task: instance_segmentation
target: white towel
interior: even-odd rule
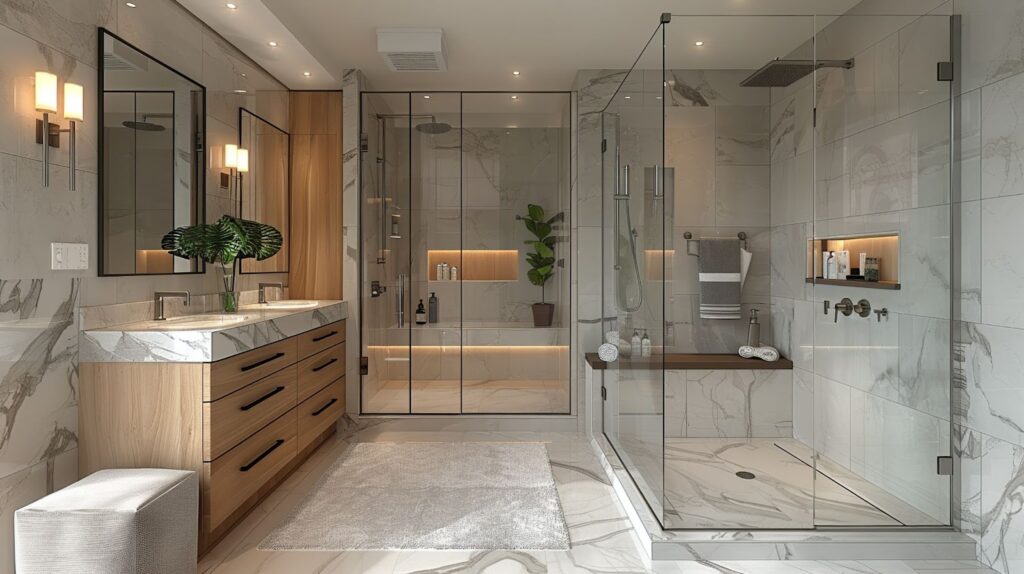
[[[743,289],[752,258],[752,253],[741,247],[740,251],[741,261],[741,271],[740,275],[741,291]]]

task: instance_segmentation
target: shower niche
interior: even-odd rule
[[[547,213],[569,212],[570,102],[569,93],[458,93],[363,92],[362,96],[361,199],[360,206],[362,254],[361,270],[362,352],[367,366],[361,380],[361,412],[365,414],[571,414],[569,332],[570,304],[570,236],[567,223],[554,223],[556,265],[543,289],[531,282],[527,254],[533,250],[530,233],[517,217],[526,214],[530,204],[542,206]],[[555,317],[550,327],[534,328],[531,306],[542,301],[555,304]]]

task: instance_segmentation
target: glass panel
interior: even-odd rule
[[[663,477],[664,373],[661,360],[665,342],[665,233],[666,205],[672,202],[665,195],[662,167],[664,163],[663,134],[663,31],[660,26],[653,35],[634,68],[626,74],[601,116],[604,141],[602,158],[604,233],[604,252],[610,255],[604,273],[606,299],[603,316],[610,317],[607,338],[617,341],[621,358],[603,373],[606,392],[604,431],[657,516],[663,520]]]
[[[411,303],[416,310],[422,304],[427,324],[420,324],[417,318],[413,325],[412,413],[460,413],[462,374],[462,296],[458,274],[463,266],[460,255],[462,239],[460,173],[460,149],[462,134],[460,115],[461,96],[457,93],[425,94],[412,94],[411,142],[412,158],[412,203],[404,218],[410,218],[411,226],[401,225],[410,232],[412,264]],[[447,275],[438,273],[437,265],[447,266]],[[431,308],[436,309],[436,320],[432,318]]]
[[[569,342],[570,303],[569,296],[569,95],[565,93],[464,93],[463,100],[461,235],[462,249],[459,284],[462,292],[463,362],[463,413],[570,413]]]
[[[362,205],[362,294],[363,354],[368,360],[368,374],[362,377],[361,409],[365,414],[409,414],[411,401],[411,337],[415,306],[410,299],[411,254],[409,221],[410,191],[410,97],[408,93],[396,94],[363,93],[362,132],[366,137],[366,145],[361,157]]]
[[[951,84],[936,79],[937,64],[951,60],[949,14],[923,16],[843,16],[818,20],[816,73],[789,92],[799,99],[815,100],[818,124],[800,152],[812,147],[816,183],[810,245],[799,231],[786,235],[791,251],[807,253],[806,277],[816,277],[801,299],[804,332],[813,332],[813,373],[803,373],[803,386],[812,387],[817,465],[815,524],[821,526],[937,526],[950,524],[950,477],[936,474],[936,457],[950,455],[950,278]],[[791,284],[796,287],[800,263],[792,260]]]

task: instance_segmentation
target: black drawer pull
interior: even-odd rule
[[[337,402],[338,398],[333,398],[322,407],[312,413],[312,416],[318,416],[332,405]]]
[[[263,365],[280,358],[285,356],[287,354],[283,352],[279,352],[272,356],[249,365],[241,367],[240,371],[245,372]]]
[[[331,358],[330,360],[323,364],[319,366],[315,367],[310,370],[313,372],[318,372],[326,368],[337,361],[337,358]]]
[[[239,468],[240,472],[246,472],[254,467],[266,457],[283,444],[285,443],[285,439],[277,439],[274,444],[249,463]]]
[[[273,390],[250,403],[247,404],[240,407],[240,411],[247,411],[277,394],[286,388],[283,386],[278,386]]]
[[[336,331],[331,331],[331,332],[321,336],[313,338],[311,342],[319,342],[335,335],[339,333]]]

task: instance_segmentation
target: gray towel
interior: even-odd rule
[[[698,265],[700,289],[700,317],[704,319],[718,319],[737,320],[741,318],[740,296],[741,290],[741,261],[739,240],[735,238],[701,238],[699,245],[699,261]]]

